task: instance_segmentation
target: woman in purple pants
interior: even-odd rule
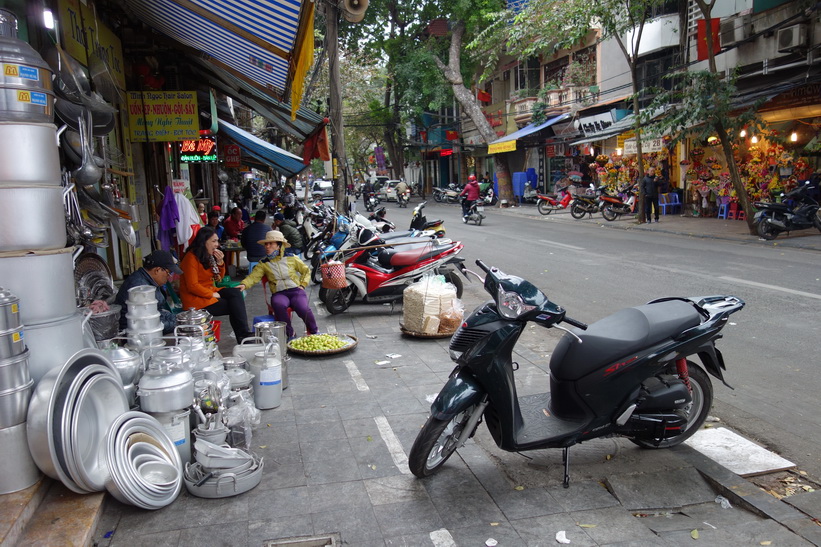
[[[259,282],[265,275],[272,293],[271,301],[275,319],[286,323],[286,333],[289,340],[294,337],[294,332],[287,309],[291,308],[305,323],[308,334],[316,334],[318,330],[315,318],[309,306],[307,295],[304,289],[310,281],[310,268],[297,256],[284,256],[284,249],[290,246],[281,232],[274,230],[267,232],[265,239],[257,241],[265,247],[266,255],[242,281],[238,288],[244,290]]]

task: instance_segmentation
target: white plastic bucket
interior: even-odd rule
[[[192,461],[191,437],[190,419],[189,421],[190,410],[185,410],[181,412],[148,413],[160,422],[175,446],[180,456],[183,466]]]

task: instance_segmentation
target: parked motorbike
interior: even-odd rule
[[[533,188],[529,182],[525,184],[523,191],[522,200],[525,203],[536,203],[538,200],[538,192]]]
[[[545,194],[537,194],[538,202],[537,209],[541,215],[549,215],[551,212],[567,208],[573,200],[573,196],[568,192],[566,188],[562,188],[556,196]]]
[[[428,221],[426,217],[422,212],[427,202],[423,201],[414,208],[409,228],[411,230],[426,231],[431,230],[438,237],[443,237],[446,233],[443,220],[439,219]]]
[[[633,213],[637,198],[637,192],[635,187],[631,187],[625,192],[613,195],[607,193],[603,191],[600,195],[602,216],[608,221],[614,221],[623,215]]]
[[[386,207],[381,206],[375,210],[375,212],[368,216],[368,220],[373,224],[377,232],[382,233],[387,233],[395,230],[395,225],[386,218]]]
[[[592,215],[600,210],[601,206],[598,191],[594,189],[592,183],[589,189],[581,193],[577,193],[570,205],[570,214],[575,219],[582,219],[587,213],[592,217]]]
[[[819,214],[819,203],[809,194],[816,189],[808,180],[806,183],[782,195],[782,203],[760,202],[755,202],[754,205],[758,210],[753,218],[760,238],[767,240],[773,240],[782,232],[788,232],[816,227],[821,232],[821,218]]]
[[[484,212],[484,200],[478,199],[473,202],[468,210],[468,214],[462,216],[463,223],[474,222],[477,226],[481,225],[482,221],[485,217]]]
[[[462,268],[480,279],[493,300],[476,308],[453,335],[448,351],[457,365],[431,407],[431,413],[411,448],[408,461],[411,472],[418,477],[433,475],[464,442],[473,435],[483,418],[495,442],[503,450],[515,452],[558,447],[564,450],[564,486],[569,487],[569,447],[601,436],[622,435],[643,448],[666,448],[680,444],[699,429],[707,417],[713,398],[713,390],[708,373],[724,382],[725,361],[715,344],[731,314],[742,309],[746,303],[733,296],[720,296],[658,299],[644,305],[621,310],[589,326],[566,315],[566,311],[528,281],[477,261],[477,265],[486,273],[485,278]],[[565,331],[550,359],[550,393],[518,396],[513,374],[518,367],[511,357],[514,345],[529,323]],[[577,333],[562,326],[562,322],[581,330]],[[701,366],[689,359],[698,354]]]
[[[459,191],[452,182],[447,188],[433,188],[433,196],[435,201],[442,203],[459,203]]]
[[[464,247],[460,242],[453,242],[431,238],[419,238],[419,243],[402,242],[394,247],[384,247],[375,249],[369,244],[359,248],[351,259],[346,262],[346,275],[347,287],[340,289],[320,288],[319,297],[331,314],[343,313],[355,301],[360,300],[366,303],[381,303],[401,300],[405,288],[410,284],[417,281],[426,273],[433,272],[444,276],[447,281],[454,284],[457,290],[457,297],[462,297],[463,285],[457,271],[451,265],[462,263],[462,259],[456,256]],[[367,240],[369,234],[363,233],[359,240]]]

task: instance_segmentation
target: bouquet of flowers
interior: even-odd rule
[[[604,154],[600,154],[595,157],[595,161],[598,165],[603,166],[607,164],[610,161],[610,157]]]

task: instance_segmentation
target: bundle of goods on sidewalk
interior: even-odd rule
[[[438,338],[451,336],[457,329],[463,320],[464,308],[457,296],[457,289],[453,284],[446,282],[442,275],[425,275],[419,281],[408,286],[403,293],[403,319],[399,326],[405,335],[423,338]]]

